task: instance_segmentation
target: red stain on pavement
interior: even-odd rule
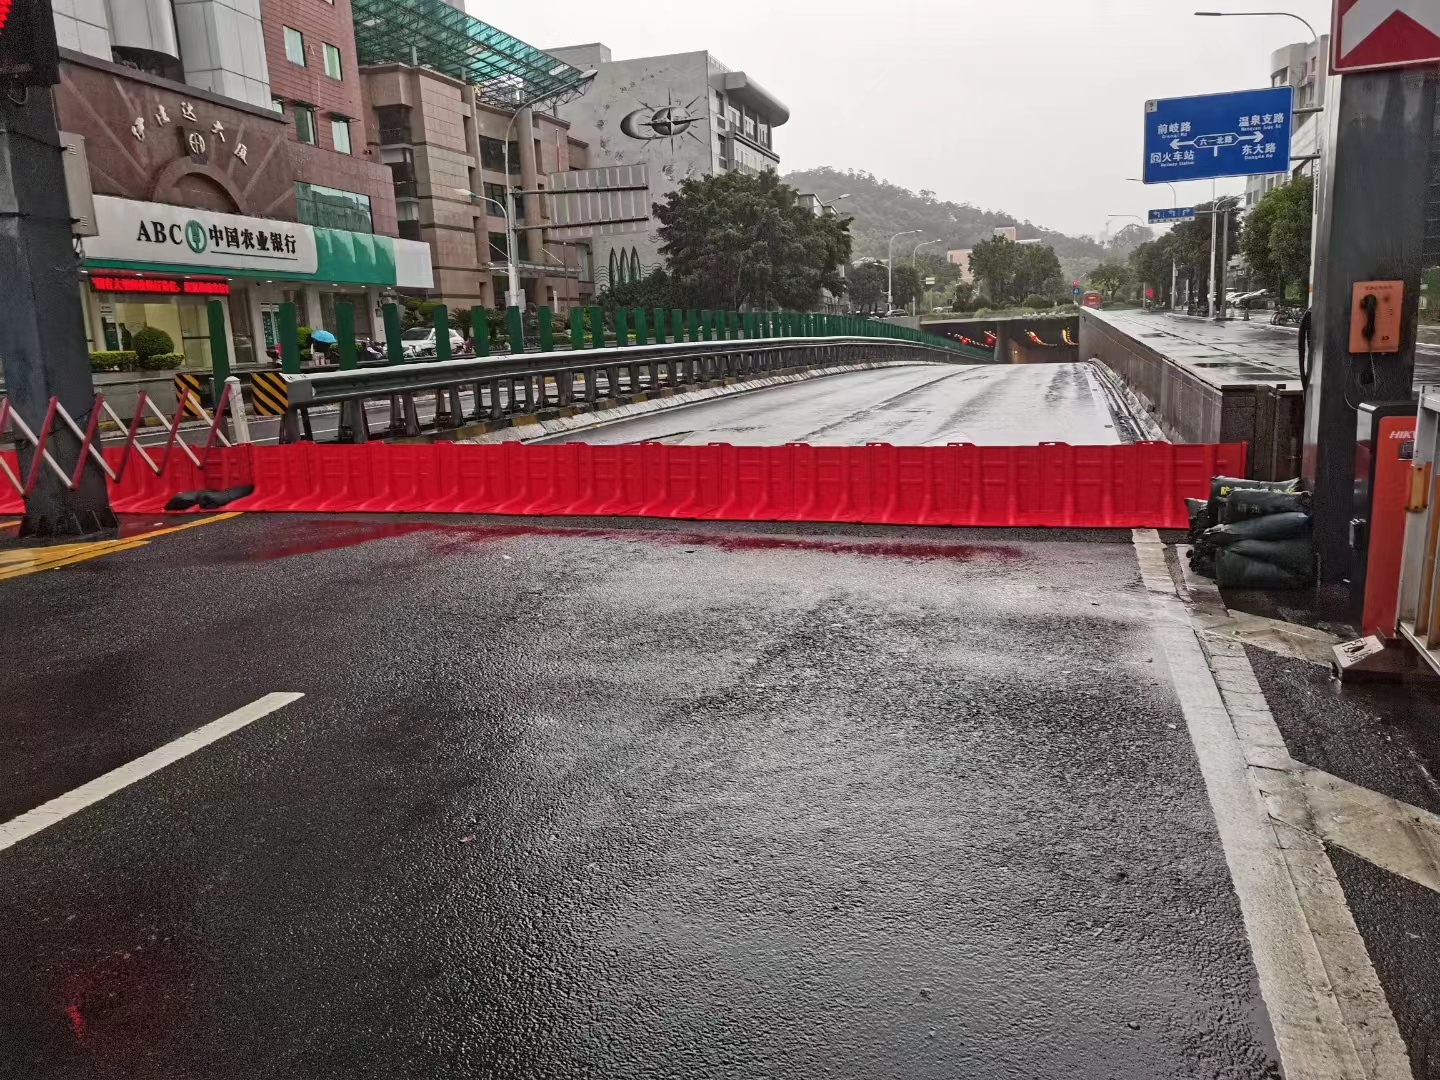
[[[343,549],[383,539],[419,534],[431,535],[446,547],[529,536],[642,541],[668,546],[709,547],[729,551],[807,551],[829,554],[906,559],[964,561],[980,559],[1015,561],[1023,557],[1020,549],[1007,545],[952,543],[912,540],[845,540],[820,537],[793,537],[726,533],[658,531],[531,525],[477,525],[410,520],[384,521],[321,519],[286,523],[274,531],[291,534],[295,537],[254,550],[219,556],[219,562],[258,562]]]
[[[78,1005],[72,1003],[65,1007],[65,1012],[69,1020],[75,1040],[78,1045],[85,1045],[88,1041],[84,1018]]]

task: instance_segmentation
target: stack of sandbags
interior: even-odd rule
[[[1214,577],[1221,588],[1250,589],[1298,589],[1310,586],[1315,580],[1315,558],[1311,535],[1310,493],[1299,490],[1299,481],[1267,482],[1220,477],[1213,479],[1210,501],[1189,500],[1192,539],[1191,566],[1197,574]]]

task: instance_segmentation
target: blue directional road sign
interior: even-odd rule
[[[1150,100],[1145,104],[1145,142],[1144,183],[1154,183],[1284,172],[1289,170],[1293,99],[1293,88],[1284,86],[1196,97]]]
[[[1193,207],[1177,207],[1173,208],[1152,209],[1148,211],[1148,224],[1162,224],[1174,221],[1194,219],[1197,213]]]

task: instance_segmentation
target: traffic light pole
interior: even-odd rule
[[[76,253],[51,88],[42,86],[21,87],[0,85],[0,364],[11,409],[38,433],[53,395],[84,430],[89,419],[95,395],[79,293],[79,257]],[[104,474],[93,461],[88,461],[73,491],[42,461],[26,503],[19,535],[84,535],[115,526]],[[51,426],[45,448],[67,474],[73,476],[81,443],[58,419]],[[21,437],[15,438],[22,478],[30,470],[33,448]]]
[[[1323,157],[1323,193],[1314,278],[1315,358],[1306,397],[1303,468],[1306,485],[1314,494],[1314,535],[1322,580],[1335,583],[1350,576],[1352,567],[1349,526],[1353,514],[1358,405],[1364,401],[1398,401],[1411,399],[1426,217],[1428,171],[1431,163],[1436,90],[1434,76],[1423,70],[1389,70],[1343,75],[1337,105],[1327,104],[1329,151]],[[1353,355],[1349,350],[1353,283],[1378,280],[1401,280],[1404,287],[1399,353]]]

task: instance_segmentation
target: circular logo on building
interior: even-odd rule
[[[634,110],[623,117],[619,124],[621,132],[631,138],[643,141],[668,140],[673,150],[681,137],[687,134],[698,140],[699,136],[692,128],[703,118],[692,111],[701,99],[692,100],[689,104],[680,104],[667,94],[667,102],[661,106],[643,103],[641,108]]]
[[[190,220],[185,226],[185,235],[188,246],[198,255],[206,251],[208,244],[208,238],[204,226],[196,220]]]

